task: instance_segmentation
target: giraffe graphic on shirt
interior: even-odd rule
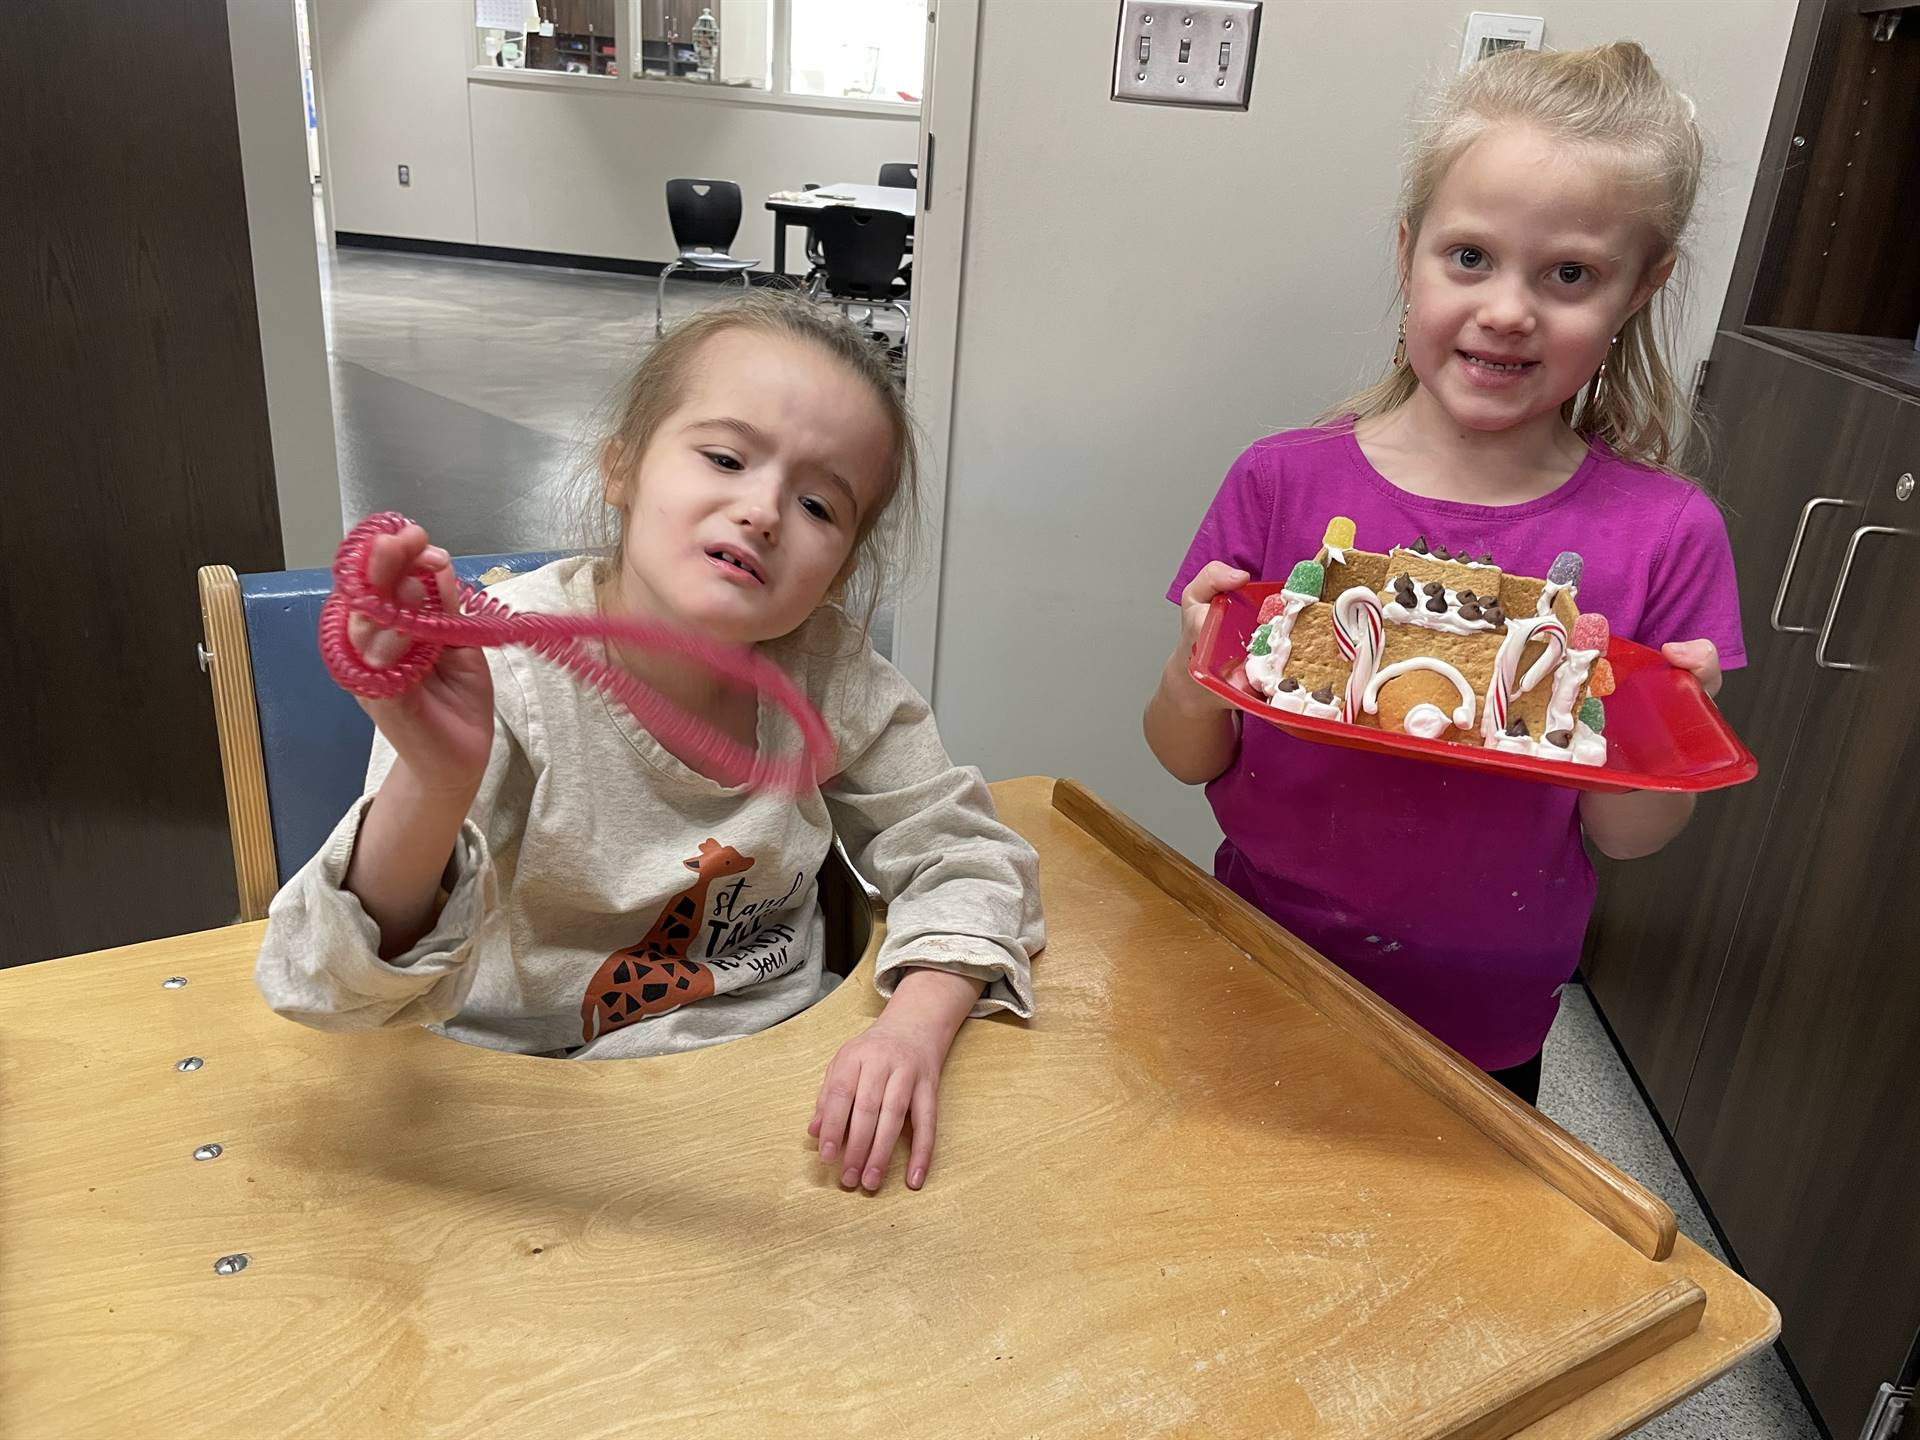
[[[589,983],[581,1007],[583,1043],[644,1018],[665,1014],[716,992],[713,970],[687,958],[689,948],[698,933],[710,888],[715,880],[751,869],[754,860],[710,838],[700,844],[698,854],[682,862],[699,877],[690,887],[669,900],[645,938],[607,957]]]

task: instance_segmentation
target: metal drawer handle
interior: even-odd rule
[[[1823,669],[1843,671],[1867,671],[1873,668],[1870,664],[1830,661],[1825,655],[1835,620],[1839,611],[1858,547],[1862,539],[1870,535],[1909,536],[1920,533],[1896,527],[1872,525],[1857,528],[1850,537],[1832,597],[1819,632],[1815,653],[1816,664]]]
[[[1855,503],[1834,497],[1816,497],[1806,502],[1801,512],[1779,580],[1770,615],[1770,627],[1779,634],[1812,634],[1820,630],[1820,626],[1801,626],[1784,624],[1781,617],[1784,603],[1811,516],[1819,507],[1831,506],[1852,509]]]

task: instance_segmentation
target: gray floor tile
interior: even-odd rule
[[[1723,1261],[1726,1257],[1699,1203],[1600,1020],[1585,987],[1571,984],[1564,994],[1560,1014],[1547,1043],[1540,1109],[1659,1195],[1673,1210],[1681,1232]],[[1775,1351],[1770,1348],[1635,1433],[1653,1440],[1819,1440],[1819,1432]]]

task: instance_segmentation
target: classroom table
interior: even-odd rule
[[[894,187],[840,182],[811,191],[786,192],[789,198],[768,197],[765,208],[773,213],[774,239],[773,269],[775,274],[785,274],[786,232],[790,225],[806,226],[814,213],[834,205],[853,205],[860,208],[895,212],[911,218],[916,214],[917,191],[910,187]]]
[[[1036,1018],[969,1022],[943,1077],[938,1148],[923,1192],[843,1193],[803,1133],[826,1060],[877,1013],[869,945],[853,977],[799,1017],[751,1038],[662,1059],[580,1064],[489,1052],[415,1028],[329,1035],[277,1018],[250,980],[262,927],[246,925],[0,972],[0,1434],[36,1435],[380,1436],[1165,1435],[1581,1440],[1620,1435],[1769,1342],[1779,1321],[1766,1298],[1682,1237],[1659,1200],[1483,1077],[1138,827],[1073,783],[1026,778],[994,787],[1003,816],[1039,849],[1050,946],[1035,962]]]

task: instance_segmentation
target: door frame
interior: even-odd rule
[[[906,369],[906,390],[921,436],[922,561],[898,598],[893,635],[893,662],[928,700],[935,705],[945,515],[949,489],[948,460],[959,341],[981,0],[928,0],[929,31],[919,137],[919,181],[914,244],[913,336]]]

